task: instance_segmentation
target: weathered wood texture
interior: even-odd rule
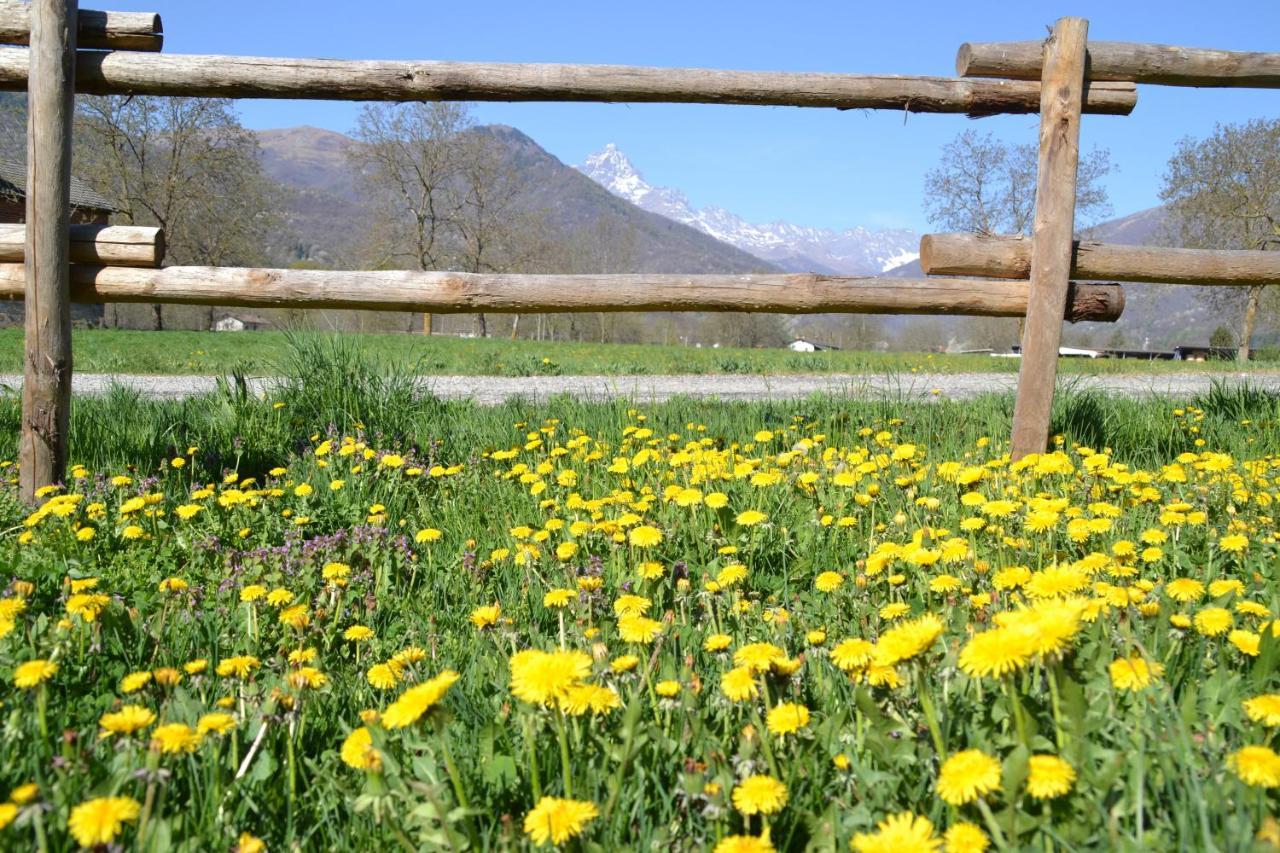
[[[509,64],[414,61],[364,61],[84,51],[76,64],[78,93],[219,97],[397,101],[465,100],[470,101],[579,101],[707,103],[839,108],[871,108],[978,115],[1037,112],[1041,87],[1036,81],[985,81],[938,77],[735,71],[596,65]],[[1090,86],[1086,112],[1127,115],[1136,105],[1136,87],[1125,82]],[[0,90],[25,87],[27,72],[25,53],[0,50]]]
[[[1113,244],[1094,241],[1075,241],[1070,275],[1076,279],[1164,283],[1213,286],[1248,286],[1280,283],[1280,252],[1203,250]],[[986,236],[967,233],[924,234],[920,244],[920,263],[925,274],[1012,279],[1028,279],[1030,274],[1031,240],[1023,236]]]
[[[70,260],[74,263],[147,267],[159,267],[163,262],[165,247],[163,232],[159,228],[134,226],[112,226],[92,224],[78,224],[70,226]],[[23,224],[0,224],[0,262],[20,262],[24,260],[26,228]]]
[[[163,43],[162,23],[159,13],[102,11],[82,9],[78,11],[77,47],[81,48],[142,51],[161,51]],[[0,5],[0,44],[28,44],[30,40],[30,4],[19,0],[4,0]]]
[[[25,301],[23,412],[19,440],[20,492],[30,502],[38,488],[63,480],[67,460],[72,361],[69,245],[71,150],[77,0],[37,0],[32,4],[30,61],[32,71],[28,97],[28,127],[25,248],[25,264],[12,267],[23,272]]]
[[[1124,42],[1091,41],[1088,45],[1088,78],[1092,81],[1116,81],[1198,87],[1241,87],[1280,88],[1280,53],[1243,52]],[[991,77],[1036,80],[1041,78],[1043,42],[1037,41],[994,43],[965,43],[959,48],[956,65],[959,75],[972,77]]]
[[[1069,291],[1078,164],[1081,99],[1084,86],[1087,20],[1067,17],[1058,20],[1044,46],[1037,186],[1030,265],[1030,290],[1022,341],[1022,354],[1012,428],[1011,453],[1014,459],[1046,450],[1061,337],[1062,318]]]
[[[73,265],[72,300],[85,303],[119,302],[190,304],[271,308],[317,308],[382,310],[428,313],[509,313],[623,311],[743,311],[789,313],[949,314],[1020,317],[1026,310],[1029,288],[1027,283],[954,279],[905,279],[825,276],[810,274],[707,275],[536,275],[401,271],[346,271],[174,266],[158,269]],[[1115,321],[1123,312],[1124,296],[1119,284],[1075,284],[1058,320]],[[0,299],[22,298],[24,273],[22,265],[0,263]]]

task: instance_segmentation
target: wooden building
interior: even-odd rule
[[[27,168],[25,163],[0,159],[0,223],[23,223],[25,219],[25,195]],[[108,224],[109,215],[118,211],[115,206],[77,177],[71,176],[70,199],[72,211],[71,222],[78,224]]]

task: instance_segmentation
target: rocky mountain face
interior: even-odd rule
[[[878,274],[913,260],[918,254],[918,235],[908,229],[872,230],[860,226],[841,231],[803,226],[781,221],[769,223],[752,223],[721,207],[694,208],[681,190],[650,185],[620,149],[609,143],[576,168],[612,193],[643,209],[689,226],[789,271],[808,271],[832,274],[865,275]]]

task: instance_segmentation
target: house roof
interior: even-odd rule
[[[108,212],[115,212],[119,209],[112,203],[89,187],[85,182],[72,175],[70,187],[70,200],[73,208],[94,210]],[[24,199],[27,174],[26,163],[0,159],[0,195],[7,195]]]

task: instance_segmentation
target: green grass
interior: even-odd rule
[[[491,375],[514,376],[603,374],[616,375],[663,374],[907,373],[1017,372],[1019,361],[985,356],[857,351],[836,351],[804,354],[780,349],[718,349],[665,346],[464,339],[450,337],[352,333],[342,337],[373,357],[400,363],[422,375]],[[178,331],[159,332],[79,329],[73,335],[75,369],[80,372],[159,374],[228,374],[237,370],[253,375],[280,374],[280,364],[289,358],[291,338],[318,339],[328,336],[317,333],[254,332],[228,333]],[[1230,363],[1151,362],[1127,360],[1065,359],[1060,365],[1064,374],[1157,373],[1175,371],[1224,371],[1234,369]],[[0,372],[22,372],[22,329],[0,329]],[[1274,369],[1268,362],[1251,365],[1250,370]]]
[[[1069,389],[1055,400],[1054,425],[1068,454],[1049,466],[1018,468],[1002,457],[1013,403],[1007,395],[933,404],[833,399],[725,404],[685,399],[649,406],[564,400],[485,407],[414,396],[407,367],[354,346],[302,346],[279,356],[289,381],[267,402],[229,381],[216,393],[180,401],[147,401],[125,391],[74,402],[72,499],[30,516],[10,483],[0,487],[0,710],[0,796],[36,782],[36,799],[20,807],[1,803],[0,849],[73,849],[70,822],[81,803],[112,795],[140,805],[113,840],[129,850],[229,850],[248,832],[277,849],[529,850],[524,821],[544,795],[590,801],[599,814],[566,849],[586,851],[711,850],[728,835],[768,832],[778,851],[843,850],[889,815],[911,810],[941,831],[969,822],[1016,850],[1246,850],[1277,805],[1276,791],[1245,785],[1227,758],[1245,746],[1274,743],[1274,731],[1245,713],[1243,700],[1280,691],[1280,647],[1264,620],[1280,611],[1275,512],[1280,396],[1245,387],[1216,387],[1195,400],[1117,400]],[[585,716],[537,705],[511,688],[514,651],[580,651],[591,685],[616,691],[618,707]],[[961,649],[1030,602],[1067,591],[1075,597],[1037,630],[1058,632],[1058,651],[1027,655],[1002,679],[966,670]],[[894,667],[898,688],[838,668],[830,651],[847,638],[882,641],[895,627],[887,605],[937,617],[938,632]],[[371,725],[380,773],[349,767],[340,749],[367,709],[386,711],[403,691],[448,669],[460,676],[439,703],[403,729]],[[946,755],[980,749],[999,766],[981,802],[942,803],[938,783]],[[750,679],[760,695],[733,700],[721,684],[738,651],[772,643],[786,659]],[[737,812],[731,792],[752,774],[785,782],[787,802],[766,819]],[[1032,798],[1027,783],[1031,754],[1057,754],[1074,768],[1069,792],[1046,802]],[[191,725],[219,708],[232,715],[226,731],[169,753],[149,745],[161,726]],[[1112,665],[1136,655],[1164,666],[1163,676],[1136,692],[1112,684]],[[618,604],[637,594],[660,636],[650,644],[624,637]],[[104,717],[127,703],[157,715],[139,735],[101,734]],[[807,708],[807,723],[786,736],[769,732],[770,710],[785,701]],[[0,460],[15,453],[19,402],[0,396]],[[374,689],[369,667],[416,648],[393,688]],[[58,664],[47,684],[19,689],[13,673],[35,659]],[[1165,586],[1173,579],[1237,582],[1181,602]],[[1173,626],[1182,615],[1232,621],[1231,637]],[[249,654],[261,663],[249,676],[217,675],[219,664]],[[241,596],[256,585],[289,593],[288,604]],[[328,679],[303,689],[294,653]],[[101,596],[92,620],[72,594]],[[564,611],[543,598],[552,589],[569,590]],[[373,632],[361,645],[343,636],[355,624]],[[729,651],[707,650],[711,633],[729,636]],[[1280,757],[1260,768],[1280,785]],[[1240,550],[1220,544],[1229,531],[1245,538]],[[635,668],[616,673],[612,663],[631,653]]]

